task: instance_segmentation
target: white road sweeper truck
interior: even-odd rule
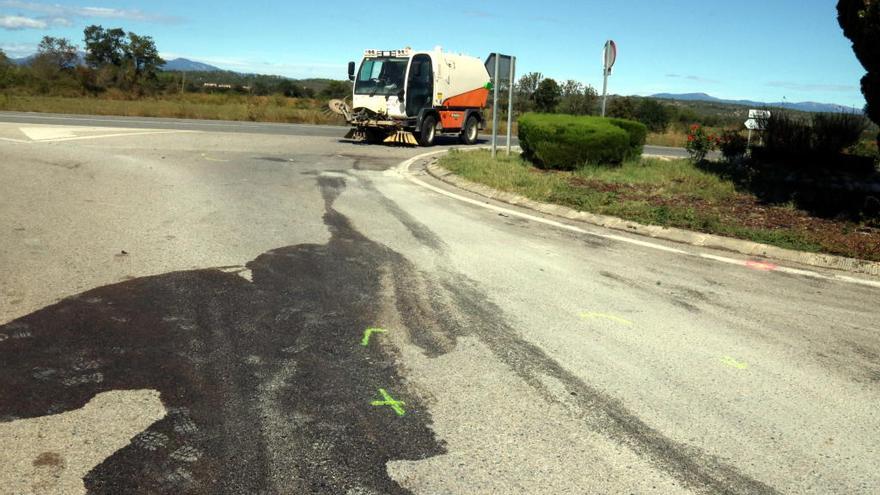
[[[457,54],[445,53],[438,47],[432,51],[420,52],[409,49],[384,51],[367,49],[359,66],[352,62],[348,65],[349,79],[354,82],[351,105],[342,100],[330,101],[330,109],[343,116],[352,127],[346,137],[374,143],[386,142],[426,146],[432,145],[438,133],[458,135],[463,143],[473,144],[484,123],[483,109],[486,105],[491,87],[490,76],[483,62],[478,58]]]

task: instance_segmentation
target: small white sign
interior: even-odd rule
[[[744,122],[746,128],[750,130],[763,130],[766,123],[761,120],[758,120],[751,118]]]
[[[748,119],[768,119],[772,116],[769,110],[761,110],[749,109]]]

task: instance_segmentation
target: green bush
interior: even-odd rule
[[[641,156],[646,140],[648,129],[644,124],[635,121],[617,118],[608,118],[608,122],[615,126],[620,128],[627,132],[629,136],[629,149],[624,159],[636,158]]]
[[[826,156],[835,155],[856,144],[869,124],[864,115],[853,113],[814,113],[809,120],[796,117],[784,111],[776,111],[768,120],[764,136],[765,147],[769,151],[787,155],[821,155]]]
[[[780,110],[774,110],[771,117],[767,120],[762,136],[765,149],[771,154],[785,156],[795,156],[810,152],[812,143],[812,130],[809,122],[802,117]]]
[[[856,144],[860,140],[862,133],[868,128],[868,121],[862,114],[850,113],[822,113],[813,115],[812,121],[813,139],[813,150],[818,153],[826,155],[834,155]]]
[[[734,162],[744,157],[747,152],[748,143],[747,138],[743,136],[741,132],[737,130],[728,130],[723,131],[719,141],[719,146],[725,160],[729,162]]]
[[[639,123],[616,119],[605,119],[601,117],[527,113],[518,119],[518,135],[524,156],[541,168],[551,168],[567,170],[577,169],[587,164],[618,164],[627,159],[641,154],[641,149],[645,142],[646,128]]]

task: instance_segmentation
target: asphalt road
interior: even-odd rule
[[[575,231],[448,188],[401,162],[425,150],[362,145],[344,141],[324,128],[278,131],[148,127],[102,122],[58,126],[0,113],[0,163],[0,456],[0,493],[341,493],[345,494],[620,493],[877,493],[880,438],[880,315],[877,279],[842,280],[833,272],[782,270],[735,255],[668,243],[581,225]]]
[[[39,124],[46,125],[85,126],[91,127],[98,126],[137,129],[149,129],[166,130],[170,129],[209,132],[254,133],[261,134],[340,138],[347,132],[347,128],[340,126],[222,121],[136,117],[75,115],[20,112],[0,112],[0,118],[4,122],[28,125]],[[687,158],[687,152],[681,148],[658,146],[645,146],[644,153],[649,155]],[[500,135],[498,144],[506,144],[506,135]],[[484,144],[489,142],[485,135],[480,141]],[[440,142],[452,143],[454,140],[446,138]],[[518,140],[514,137],[511,141],[513,145],[518,145]]]

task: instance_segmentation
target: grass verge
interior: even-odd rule
[[[880,261],[880,229],[854,223],[850,221],[815,217],[790,205],[769,205],[760,203],[755,196],[737,189],[732,181],[696,167],[689,160],[673,160],[645,159],[627,162],[619,167],[589,166],[570,172],[539,170],[516,155],[493,160],[487,151],[460,152],[452,151],[441,159],[440,165],[469,180],[544,202],[559,204],[583,211],[614,216],[646,224],[674,227],[754,241],[785,248],[811,252],[820,252],[876,261]]]
[[[97,115],[179,118],[290,123],[327,124],[344,124],[344,120],[336,116],[326,114],[324,104],[321,100],[290,98],[279,96],[258,96],[189,94],[137,99],[122,99],[95,97],[68,97],[0,95],[0,110]]]

